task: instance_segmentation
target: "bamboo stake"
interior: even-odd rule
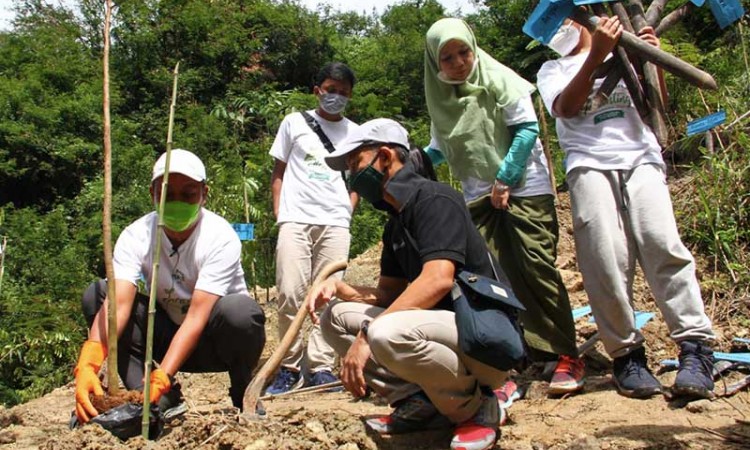
[[[165,167],[162,182],[158,211],[158,229],[156,233],[153,251],[153,259],[152,270],[153,278],[150,289],[148,312],[144,380],[142,426],[142,437],[148,440],[150,415],[150,394],[151,386],[150,379],[153,354],[153,334],[157,289],[157,283],[162,235],[164,228],[164,212],[168,189],[169,170],[172,146],[172,137],[177,91],[177,84],[179,69],[179,61],[175,66],[173,73],[173,88],[169,114]]]
[[[6,251],[7,237],[3,235],[2,244],[0,247],[0,294],[2,291],[2,281],[4,273],[4,259]]]
[[[649,121],[652,129],[660,145],[665,148],[668,144],[668,132],[664,116],[665,111],[659,73],[657,68],[653,63],[645,62],[642,65],[644,77],[644,88],[648,102],[649,116]],[[639,31],[649,26],[640,0],[629,0],[628,8],[632,21],[634,30]]]
[[[103,129],[104,167],[104,192],[102,225],[103,233],[103,244],[105,267],[107,282],[107,374],[108,385],[107,389],[110,396],[114,396],[119,392],[118,349],[117,316],[117,302],[113,261],[111,219],[112,187],[112,173],[111,164],[112,160],[109,73],[110,31],[111,26],[112,0],[106,0],[104,29],[103,68]]]
[[[273,374],[298,334],[308,313],[309,292],[303,301],[287,331],[275,351],[257,373],[245,391],[243,399],[243,415],[246,417],[253,417],[258,400],[260,396],[261,390],[269,376]],[[335,273],[345,269],[347,265],[347,261],[334,261],[323,267],[320,273],[313,282],[310,290],[322,282]]]
[[[717,89],[718,85],[711,75],[662,50],[650,45],[631,33],[623,32],[619,40],[618,44],[642,58],[657,65],[670,72],[684,79],[697,87],[709,89]],[[584,26],[592,33],[595,29],[600,19],[584,9],[578,8],[571,14],[571,19]]]

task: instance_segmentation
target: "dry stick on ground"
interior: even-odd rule
[[[259,400],[269,400],[281,397],[294,396],[292,395],[303,394],[316,393],[321,391],[325,391],[332,388],[336,388],[342,386],[343,384],[340,380],[338,381],[332,382],[320,385],[297,389],[292,390],[277,394],[271,394],[265,395],[259,398]]]
[[[286,354],[294,340],[298,335],[308,313],[308,306],[309,298],[306,296],[288,329],[275,351],[257,373],[245,391],[243,399],[243,417],[252,418],[255,414],[256,407],[261,391],[267,380],[276,370],[281,361]],[[347,261],[335,261],[324,266],[320,273],[313,282],[311,289],[328,278],[335,273],[345,269],[347,265]]]
[[[642,65],[644,78],[644,89],[648,103],[649,117],[649,122],[659,144],[665,148],[668,144],[668,132],[665,121],[664,116],[665,107],[660,77],[657,67],[653,64],[645,61]],[[648,26],[642,4],[640,0],[629,0],[628,11],[633,23],[633,29],[639,31]]]
[[[112,160],[110,106],[109,73],[110,29],[111,24],[112,0],[106,0],[104,28],[103,67],[103,135],[104,163],[104,191],[102,224],[103,236],[103,246],[106,276],[107,280],[107,321],[108,325],[107,342],[107,368],[108,392],[110,396],[116,395],[119,390],[117,347],[117,328],[115,278],[112,258],[111,219],[112,185],[111,160]]]
[[[652,46],[633,34],[627,32],[623,32],[619,40],[618,44],[642,59],[649,61],[682,78],[697,87],[711,89],[717,89],[718,85],[711,75],[668,53],[658,48]],[[595,29],[600,19],[582,8],[574,9],[571,19],[584,26],[592,33]]]

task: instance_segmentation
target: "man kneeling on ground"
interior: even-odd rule
[[[208,191],[205,167],[199,158],[191,152],[176,149],[171,152],[163,231],[158,228],[158,214],[152,211],[129,225],[118,238],[114,252],[114,265],[116,289],[119,375],[128,389],[143,389],[148,297],[137,291],[138,282],[143,276],[148,292],[152,283],[157,283],[154,328],[153,357],[162,365],[151,372],[150,402],[159,405],[162,414],[180,403],[180,393],[172,378],[180,370],[187,372],[217,372],[228,371],[231,385],[229,391],[233,405],[241,409],[244,393],[265,344],[264,313],[248,293],[240,260],[241,244],[231,225],[223,218],[203,208]],[[89,286],[83,297],[83,312],[90,328],[88,340],[83,344],[76,370],[76,416],[84,424],[99,413],[90,402],[88,394],[103,395],[103,390],[97,373],[107,354],[107,280],[100,280]],[[166,157],[164,153],[154,165],[150,190],[155,206],[160,202]],[[156,233],[162,233],[158,273],[153,273],[153,249]]]
[[[350,188],[379,208],[389,211],[391,217],[384,229],[380,277],[376,288],[353,286],[332,277],[310,292],[310,312],[316,320],[314,311],[334,297],[338,299],[327,308],[320,319],[323,335],[341,357],[341,379],[346,389],[356,397],[364,396],[368,387],[386,399],[396,409],[388,416],[367,420],[368,426],[381,433],[396,433],[443,427],[457,424],[451,447],[471,450],[491,448],[498,437],[499,405],[492,389],[500,386],[507,377],[506,373],[467,357],[459,351],[457,330],[450,294],[455,275],[461,268],[492,278],[493,271],[484,241],[475,229],[460,194],[448,186],[419,176],[408,157],[408,134],[402,126],[390,119],[376,119],[362,125],[325,160],[333,170],[349,170],[351,174]]]

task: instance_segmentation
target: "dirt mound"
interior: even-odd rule
[[[190,411],[183,416],[167,424],[163,435],[156,443],[134,438],[123,444],[98,426],[88,426],[72,431],[66,427],[74,405],[72,384],[62,387],[43,397],[8,410],[0,410],[0,449],[72,449],[220,449],[224,450],[301,449],[367,450],[382,449],[422,450],[448,448],[451,433],[449,429],[398,436],[382,437],[369,432],[362,421],[368,416],[388,413],[391,409],[378,398],[355,400],[346,393],[304,394],[266,401],[267,419],[241,426],[228,398],[229,381],[226,374],[179,374]],[[645,400],[631,400],[616,394],[609,375],[610,361],[599,344],[587,357],[587,377],[584,393],[557,399],[546,398],[544,381],[532,381],[526,398],[511,406],[509,423],[502,427],[502,436],[495,448],[526,450],[552,449],[750,449],[750,393],[745,391],[725,400],[692,402],[688,405],[669,403],[662,397]],[[577,270],[567,196],[560,197],[560,238],[558,263],[575,307],[587,304],[581,278]],[[659,314],[643,328],[652,368],[657,369],[658,360],[676,356],[676,349]],[[352,262],[344,278],[354,283],[372,285],[377,281],[379,249],[375,247]],[[269,343],[263,355],[266,359],[276,344],[275,292],[259,298],[270,320],[267,328]],[[650,292],[639,274],[635,288],[637,310],[656,311]],[[582,317],[577,324],[580,343],[595,332],[595,326]],[[717,325],[717,333],[724,348],[731,330]],[[674,371],[658,375],[663,384],[671,386]]]

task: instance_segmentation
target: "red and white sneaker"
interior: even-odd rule
[[[553,395],[561,395],[575,392],[581,390],[584,385],[584,362],[582,358],[575,358],[565,355],[560,355],[558,362],[549,385],[548,394]]]
[[[508,380],[499,388],[493,391],[497,398],[499,409],[499,426],[502,426],[506,423],[509,416],[507,409],[512,405],[514,401],[520,398],[520,393],[517,385],[513,380]]]
[[[500,410],[497,399],[494,395],[489,395],[483,394],[480,406],[477,412],[471,419],[456,426],[451,444],[451,450],[484,450],[492,448],[499,437],[500,433],[498,426],[500,419]]]

